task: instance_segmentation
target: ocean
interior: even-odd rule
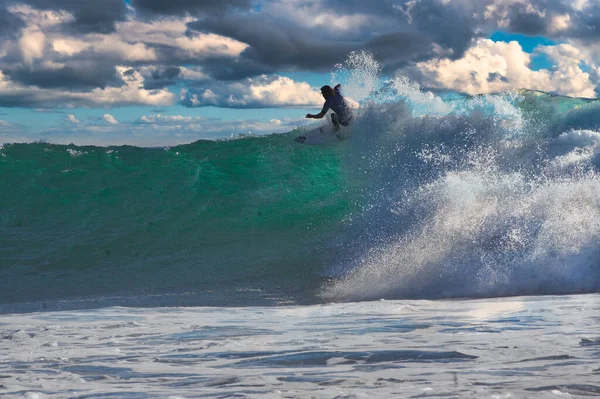
[[[397,78],[362,103],[350,138],[330,146],[305,146],[292,141],[302,128],[288,133],[197,142],[165,148],[75,146],[46,143],[4,144],[0,149],[0,397],[24,398],[361,397],[446,397],[527,398],[600,396],[600,103],[529,91],[470,97],[454,93],[425,93],[406,79]]]

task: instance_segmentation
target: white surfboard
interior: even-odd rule
[[[338,142],[349,137],[352,131],[351,126],[341,126],[338,131],[334,131],[332,125],[324,125],[304,133],[294,139],[298,143],[309,145],[323,145]]]

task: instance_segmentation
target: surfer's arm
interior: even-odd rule
[[[326,114],[329,107],[328,103],[326,102],[323,107],[321,111],[317,114],[308,114],[307,113],[306,118],[320,119],[323,118]]]
[[[326,113],[326,111],[322,111],[318,114],[308,114],[307,113],[306,118],[320,119],[324,117]]]

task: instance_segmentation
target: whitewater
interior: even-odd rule
[[[0,397],[16,398],[359,397],[600,397],[599,341],[600,243],[600,103],[527,90],[478,96],[426,91],[404,76],[382,79],[378,64],[367,53],[355,53],[333,73],[332,81],[343,81],[345,95],[361,103],[351,137],[331,146],[303,146],[292,141],[306,126],[287,133],[207,141],[163,148],[75,146],[44,143],[4,143],[0,152]]]

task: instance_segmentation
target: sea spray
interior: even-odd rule
[[[338,277],[322,291],[327,300],[358,300],[386,298],[428,298],[474,296],[492,296],[597,291],[600,287],[600,177],[598,173],[598,132],[591,130],[556,131],[564,118],[574,127],[574,115],[585,115],[585,126],[600,126],[600,118],[593,119],[585,107],[595,109],[596,104],[585,100],[554,97],[535,92],[518,92],[474,97],[429,93],[400,75],[386,83],[386,101],[364,102],[356,131],[366,132],[354,141],[348,157],[348,168],[358,175],[365,175],[360,210],[347,218],[347,255],[331,266],[328,273]]]

